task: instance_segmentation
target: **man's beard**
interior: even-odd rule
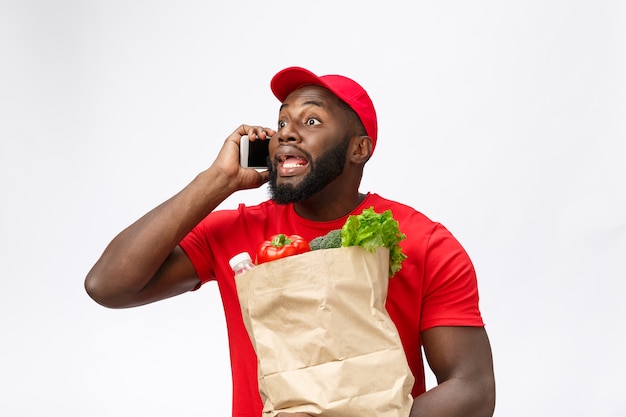
[[[343,173],[346,160],[346,154],[349,143],[349,139],[345,138],[339,144],[325,152],[322,156],[315,161],[311,159],[309,154],[305,153],[310,165],[310,172],[297,185],[287,184],[277,184],[277,168],[274,162],[268,164],[270,177],[269,182],[269,189],[272,200],[279,204],[284,204],[304,201],[310,198]]]

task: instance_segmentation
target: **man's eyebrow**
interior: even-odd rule
[[[324,108],[327,106],[324,103],[324,102],[313,100],[309,100],[302,104],[306,106],[309,105],[311,105]]]

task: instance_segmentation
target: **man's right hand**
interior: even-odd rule
[[[241,167],[239,162],[240,148],[239,149],[242,136],[247,135],[251,141],[258,140],[268,140],[277,133],[272,129],[260,126],[241,125],[226,139],[215,161],[209,170],[215,170],[217,175],[223,175],[227,179],[227,183],[233,188],[233,192],[239,190],[257,188],[269,180],[269,173],[265,171],[260,172],[254,169],[246,168]]]

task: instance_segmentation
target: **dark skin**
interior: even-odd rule
[[[124,308],[142,305],[181,294],[196,288],[200,281],[191,262],[177,244],[191,229],[235,191],[259,187],[268,181],[268,173],[240,167],[238,162],[240,137],[246,135],[259,141],[271,137],[270,156],[277,162],[283,154],[304,151],[314,159],[339,138],[348,138],[349,144],[343,173],[305,201],[295,203],[296,212],[307,219],[322,221],[339,218],[353,210],[365,197],[358,192],[364,166],[371,153],[371,138],[356,131],[349,123],[338,99],[322,87],[308,86],[292,92],[281,107],[278,130],[256,126],[241,125],[227,138],[213,164],[178,193],[142,217],[114,238],[85,278],[85,289],[96,302],[111,308]],[[437,327],[424,331],[421,335],[427,360],[439,384],[414,400],[411,417],[446,416],[480,417],[493,415],[495,400],[495,386],[491,351],[488,336],[482,327]],[[285,175],[278,175],[277,183],[298,184],[310,169],[308,164]],[[301,413],[282,413],[278,416],[309,417]]]
[[[279,115],[278,140],[270,142],[270,153],[279,156],[283,154],[298,154],[299,148],[307,151],[313,158],[334,145],[337,138],[350,137],[346,161],[342,175],[328,184],[320,191],[305,201],[295,204],[296,213],[308,219],[318,221],[327,221],[341,217],[353,210],[365,197],[358,192],[364,165],[371,151],[371,140],[368,136],[350,135],[342,118],[335,117],[340,105],[339,100],[324,89],[317,87],[305,87],[293,93],[285,101],[281,107]],[[294,176],[279,176],[277,180],[279,184],[297,184],[308,171],[308,167]],[[320,98],[320,93],[325,93],[328,97]]]

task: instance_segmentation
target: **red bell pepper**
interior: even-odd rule
[[[281,233],[273,236],[268,240],[264,241],[259,248],[257,254],[257,264],[260,264],[293,255],[300,254],[311,250],[308,241],[298,235],[286,235]]]

